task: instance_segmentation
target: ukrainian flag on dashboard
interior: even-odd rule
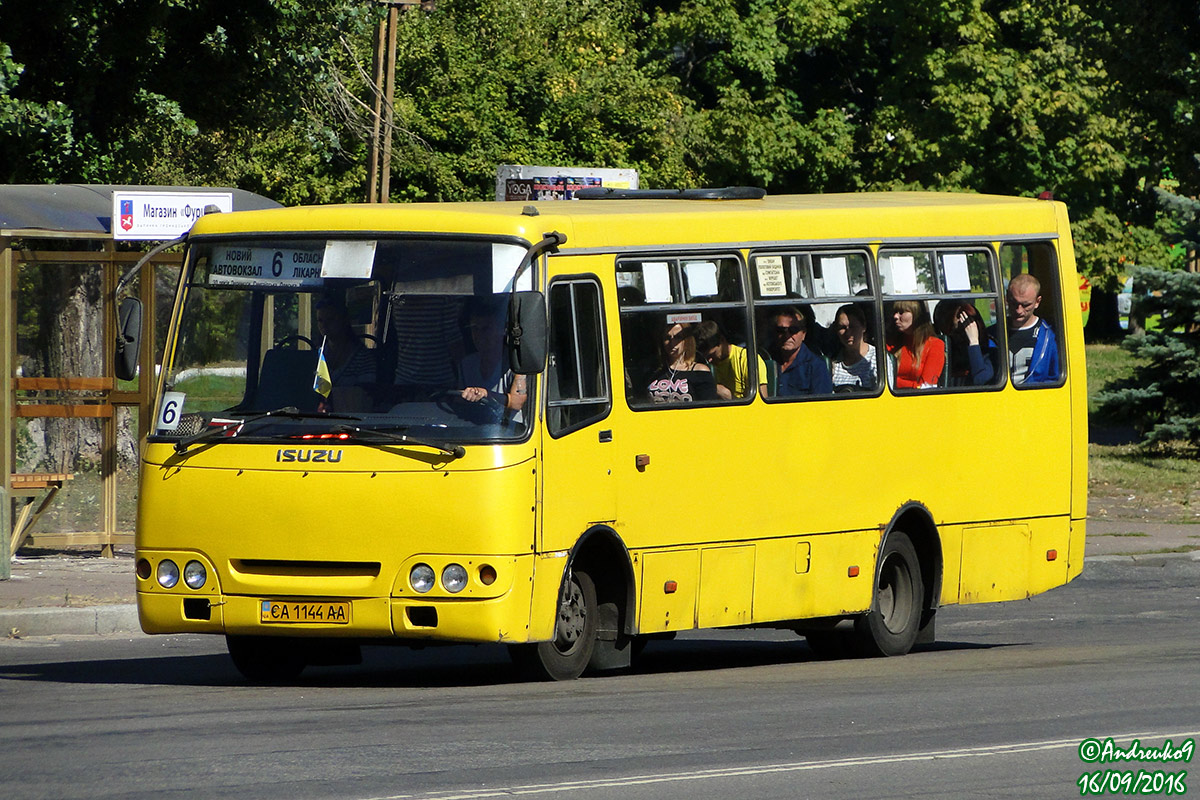
[[[313,390],[324,397],[328,398],[332,388],[331,375],[324,354],[325,340],[323,339],[319,353],[317,366],[313,384]]]

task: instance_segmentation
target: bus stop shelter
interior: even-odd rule
[[[154,246],[175,236],[129,239],[124,205],[118,211],[118,230],[114,235],[114,199],[134,192],[172,197],[214,193],[227,197],[229,211],[279,207],[273,200],[235,188],[75,185],[0,185],[0,398],[0,459],[0,580],[10,577],[11,556],[23,543],[41,547],[97,546],[108,556],[115,545],[132,543],[132,511],[117,515],[120,496],[128,510],[137,485],[130,479],[128,487],[118,485],[118,439],[139,442],[149,429],[161,311],[166,313],[182,256],[177,247],[154,256],[126,291],[142,299],[144,335],[137,380],[119,383],[112,373],[116,335],[116,287],[122,276]],[[85,459],[96,467],[80,477],[70,469],[28,469],[28,462],[55,458],[53,432],[78,423],[87,428]],[[57,494],[85,484],[75,478],[86,477],[88,488],[77,492],[72,504],[81,510],[82,528],[39,532],[38,519],[54,508]],[[77,271],[86,271],[88,290],[71,297],[70,309],[38,308],[36,317],[29,305],[40,301],[34,286],[53,287],[75,279]],[[45,341],[59,341],[61,350],[85,349],[86,364],[46,352]],[[35,320],[54,320],[55,338],[42,337]],[[31,429],[42,435],[37,457],[28,455]],[[43,342],[37,358],[29,358],[30,340]]]

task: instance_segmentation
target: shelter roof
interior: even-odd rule
[[[59,237],[72,234],[87,238],[112,236],[112,195],[116,191],[182,192],[218,191],[232,193],[234,210],[253,210],[279,208],[280,204],[265,197],[237,188],[82,184],[46,184],[42,185],[0,185],[0,235],[19,232],[25,235],[44,230],[49,236]]]

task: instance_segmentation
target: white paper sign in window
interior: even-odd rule
[[[760,297],[786,296],[787,292],[783,266],[783,260],[781,256],[760,256],[755,259],[755,267],[759,288]]]
[[[947,291],[970,291],[971,287],[967,255],[962,253],[953,253],[943,255],[943,266]]]
[[[887,260],[891,268],[892,284],[892,291],[896,294],[916,294],[919,290],[914,256],[892,256]]]
[[[320,277],[325,278],[370,278],[372,274],[377,241],[357,241],[331,240],[326,243],[324,256],[320,263]]]
[[[646,303],[669,303],[673,299],[671,291],[669,265],[665,262],[643,262],[642,267]]]
[[[825,296],[843,296],[851,294],[846,257],[827,257],[820,260],[824,283]]]
[[[690,297],[710,297],[718,295],[718,287],[717,266],[714,262],[704,261],[684,262],[683,267],[687,282],[688,290]]]
[[[525,247],[510,244],[492,243],[492,289],[493,295],[512,291],[512,281],[516,270],[527,252]],[[533,267],[525,269],[519,280],[518,290],[528,290],[532,288]]]

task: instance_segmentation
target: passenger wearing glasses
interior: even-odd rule
[[[1006,304],[1008,311],[1008,347],[1010,355],[1011,379],[1014,385],[1028,385],[1057,382],[1060,374],[1057,346],[1053,330],[1036,313],[1041,303],[1040,282],[1032,274],[1022,273],[1012,277],[1006,293]]]
[[[776,390],[776,396],[794,396],[832,393],[833,389],[829,370],[824,360],[815,354],[804,343],[808,324],[802,313],[794,307],[786,307],[776,312],[772,317],[773,353],[779,364],[779,375]]]

